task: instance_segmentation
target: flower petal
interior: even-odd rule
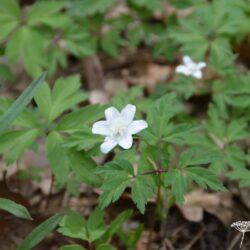
[[[137,121],[133,121],[128,127],[128,132],[133,135],[134,134],[138,133],[139,132],[148,127],[148,125],[146,121],[142,120],[135,120]]]
[[[201,69],[205,67],[206,67],[207,64],[205,62],[201,62],[197,64],[197,68]]]
[[[120,114],[120,112],[114,107],[109,107],[109,108],[105,110],[105,116],[107,121],[111,121],[117,118]]]
[[[200,70],[196,70],[196,71],[192,73],[192,76],[198,79],[201,79],[202,77],[202,72]]]
[[[95,122],[92,127],[92,133],[97,134],[104,135],[108,135],[112,132],[111,131],[110,129],[107,121],[97,121],[99,122]]]
[[[106,137],[104,142],[102,143],[100,148],[102,153],[106,154],[112,150],[117,144],[117,142],[113,139],[109,137]]]
[[[194,63],[192,59],[188,56],[183,56],[183,61],[185,65],[189,65]]]
[[[121,114],[125,119],[127,124],[131,123],[134,117],[136,111],[136,107],[134,105],[130,104],[127,105],[122,109]]]
[[[128,149],[132,147],[133,141],[132,135],[127,133],[128,134],[126,134],[118,139],[118,142],[119,146],[120,146],[125,149]]]
[[[183,65],[179,65],[181,66],[177,66],[175,70],[175,72],[180,73],[186,75],[190,75],[190,70],[188,69],[189,68]]]

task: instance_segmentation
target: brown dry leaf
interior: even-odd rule
[[[105,91],[111,96],[115,95],[118,91],[122,90],[123,91],[127,91],[128,87],[127,85],[127,81],[123,79],[119,78],[120,79],[116,78],[110,78],[105,80]]]
[[[92,104],[99,104],[97,103],[105,104],[109,102],[110,98],[108,94],[109,93],[107,93],[103,91],[98,90],[94,90],[89,92],[89,102]]]
[[[203,211],[205,210],[215,215],[216,216],[223,222],[227,225],[229,224],[232,218],[232,213],[230,209],[232,206],[232,198],[230,193],[208,193],[202,190],[198,190],[187,194],[185,197],[185,204],[184,206],[180,208],[184,216],[187,220],[197,222],[197,221],[201,221],[203,218]]]
[[[145,250],[147,249],[149,234],[150,236],[150,231],[148,230],[144,230],[141,236],[141,237],[138,241],[136,247],[137,250]]]
[[[199,222],[203,220],[203,208],[198,206],[193,206],[187,207],[189,206],[185,206],[180,208],[184,217],[188,220],[194,222]]]
[[[167,17],[171,15],[175,15],[179,18],[184,18],[188,16],[192,13],[193,9],[192,7],[187,8],[183,9],[178,9],[174,6],[169,3],[169,1],[165,1],[163,5],[163,11],[158,11],[154,13],[154,17],[158,20],[166,20]]]
[[[140,84],[145,84],[150,94],[154,89],[157,84],[162,82],[166,82],[169,78],[172,72],[172,68],[168,66],[164,66],[152,63],[147,65],[146,70],[143,75],[136,77],[132,77],[128,76],[128,79],[130,83],[135,85]]]

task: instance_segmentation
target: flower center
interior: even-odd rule
[[[197,68],[196,64],[193,63],[189,65],[189,68],[191,72],[195,72],[197,69]]]
[[[118,136],[123,136],[125,134],[127,127],[124,121],[123,121],[119,119],[115,121],[112,125],[111,129],[113,133],[113,136],[117,137]]]

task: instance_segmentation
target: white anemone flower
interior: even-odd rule
[[[99,121],[93,124],[92,133],[106,136],[104,141],[101,145],[101,152],[105,154],[112,150],[115,146],[119,145],[124,149],[128,149],[132,147],[133,141],[132,135],[137,133],[148,127],[147,121],[141,120],[137,120],[133,121],[136,110],[136,108],[134,105],[128,104],[119,112],[115,107],[110,107],[105,110],[105,115],[106,121]]]
[[[195,63],[189,56],[184,56],[183,59],[183,63],[185,64],[177,66],[175,71],[178,73],[185,74],[183,75],[189,76],[193,76],[194,78],[201,79],[202,77],[202,73],[201,69],[205,67],[206,67],[206,63],[204,62]]]

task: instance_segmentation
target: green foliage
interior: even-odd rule
[[[49,86],[45,84],[39,91],[37,95],[35,96],[35,100],[41,112],[46,120],[50,122],[57,118],[60,114],[67,110],[75,107],[79,103],[87,99],[87,95],[83,92],[79,90],[81,85],[79,76],[70,76],[72,77],[62,78],[58,79],[55,83],[52,90],[50,92]]]
[[[0,24],[2,29],[0,37],[0,41],[2,41],[7,38],[7,37],[10,33],[13,30],[17,27],[21,17],[21,11],[19,6],[16,0],[2,0],[0,4],[0,13],[1,11],[0,20]]]
[[[0,132],[2,132],[8,128],[11,124],[19,115],[24,109],[25,107],[31,100],[34,96],[37,90],[41,85],[44,81],[45,77],[45,74],[42,74],[38,79],[32,82],[30,86],[26,89],[5,113],[0,118]]]
[[[44,239],[49,233],[55,229],[62,219],[63,215],[61,214],[55,214],[55,215],[51,217],[45,221],[37,227],[23,240],[18,248],[18,250],[27,250],[31,249]]]
[[[12,201],[8,199],[0,198],[0,209],[11,213],[17,217],[25,219],[32,220],[32,218],[27,209],[23,206]]]
[[[122,159],[117,159],[116,162],[112,162],[107,164],[103,167],[100,169],[98,169],[97,173],[103,175],[105,179],[104,183],[101,187],[103,191],[103,192],[100,197],[100,208],[104,208],[109,205],[109,204],[118,200],[131,181],[131,180],[133,176],[133,167],[130,162],[127,161]]]
[[[165,0],[128,0],[121,12],[118,0],[77,0],[51,1],[41,0],[25,6],[16,0],[0,0],[1,47],[0,54],[3,60],[0,66],[1,90],[14,83],[16,69],[23,71],[33,78],[37,78],[45,68],[48,72],[48,82],[43,84],[45,73],[36,80],[14,101],[9,98],[0,97],[0,153],[6,164],[10,165],[19,160],[27,150],[37,150],[37,146],[44,143],[46,157],[55,181],[55,191],[66,189],[70,195],[79,196],[81,184],[97,188],[101,191],[96,209],[86,219],[71,209],[64,215],[54,215],[39,226],[22,242],[18,249],[32,249],[60,224],[58,231],[63,235],[77,240],[68,245],[62,246],[61,250],[84,250],[87,246],[98,250],[115,249],[111,244],[113,236],[118,237],[126,249],[134,249],[144,230],[143,224],[128,232],[122,231],[121,226],[132,214],[131,210],[123,211],[107,225],[103,209],[127,195],[135,205],[140,213],[144,214],[150,197],[157,200],[156,209],[160,218],[164,218],[165,208],[175,203],[184,204],[186,192],[197,187],[214,191],[226,191],[222,181],[230,180],[242,188],[250,186],[249,169],[250,155],[247,149],[249,144],[250,98],[250,74],[241,57],[236,52],[245,53],[245,49],[248,45],[250,10],[248,0],[218,0],[214,1],[174,0],[168,2],[178,9],[165,13]],[[123,54],[130,54],[140,57],[145,51],[155,59],[154,63],[165,64],[172,69],[167,83],[158,84],[152,94],[149,86],[143,86],[144,82],[138,78],[138,85],[131,87],[126,91],[117,91],[107,105],[89,104],[88,96],[81,82],[86,75],[68,75],[82,67],[85,58],[93,56],[100,57],[104,67],[104,75],[109,74],[109,60],[119,60],[118,69],[123,68]],[[133,137],[133,146],[128,151],[117,147],[105,157],[100,155],[100,146],[103,142],[103,136],[94,135],[91,129],[93,123],[105,117],[105,109],[112,106],[120,110],[129,103],[136,105],[135,120],[146,120],[149,127]],[[207,65],[203,70],[202,79],[195,79],[191,76],[172,75],[176,66],[180,64],[180,58],[185,55],[189,56],[196,62],[204,61]],[[31,219],[27,209],[9,200],[0,199],[0,207],[21,218]],[[41,180],[40,174],[23,166],[18,175],[21,179]],[[136,64],[128,62],[129,72],[137,73]],[[67,77],[58,77],[62,69],[71,66],[64,73]],[[125,80],[130,84],[130,77]],[[29,104],[34,96],[34,103]],[[113,132],[112,124],[108,124]]]
[[[126,220],[131,216],[131,211],[129,210],[122,212],[118,217],[114,219],[112,223],[108,226],[104,224],[104,213],[97,207],[90,215],[87,220],[74,211],[73,210],[69,210],[62,220],[59,227],[58,232],[66,236],[79,239],[95,245],[97,249],[105,250],[106,249],[115,249],[114,247],[106,243],[110,237],[116,233],[124,222]],[[61,249],[72,249],[73,245],[69,246],[65,246]],[[80,246],[76,245],[77,249]]]

